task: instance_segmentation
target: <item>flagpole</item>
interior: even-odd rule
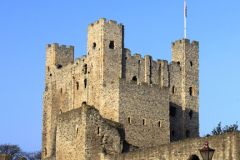
[[[186,17],[187,15],[186,16],[187,12],[186,8],[187,10],[186,5],[186,0],[184,0],[184,37],[186,40]]]

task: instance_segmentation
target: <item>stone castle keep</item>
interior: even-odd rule
[[[106,23],[106,19],[103,18],[88,25],[87,44],[87,56],[83,56],[74,60],[74,47],[62,45],[60,46],[56,43],[46,46],[45,91],[43,97],[43,117],[42,140],[42,155],[43,159],[71,160],[86,159],[112,159],[105,156],[116,155],[126,155],[130,153],[135,153],[139,150],[145,151],[151,147],[177,143],[176,141],[198,137],[199,135],[199,42],[186,39],[179,40],[171,44],[172,52],[172,61],[160,60],[154,61],[151,56],[147,55],[143,58],[138,54],[131,55],[131,51],[124,47],[124,26],[120,23],[111,20]]]

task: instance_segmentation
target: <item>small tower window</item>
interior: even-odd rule
[[[174,85],[172,88],[172,93],[175,94],[176,94],[176,87]]]
[[[133,81],[137,81],[137,79],[135,75],[132,79]]]
[[[161,64],[159,64],[159,69],[161,69]]]
[[[190,120],[191,120],[193,115],[193,111],[191,110],[189,113]]]
[[[138,64],[139,63],[142,61],[138,60]]]
[[[189,138],[190,136],[190,131],[188,129],[186,132],[186,137]]]
[[[86,102],[82,102],[82,105],[86,105]]]
[[[158,127],[161,127],[161,121],[158,121]]]
[[[85,89],[87,86],[87,78],[86,80],[85,78],[84,83]]]
[[[175,136],[175,131],[174,130],[171,132],[172,136]]]
[[[52,74],[49,75],[52,76]]]
[[[170,114],[169,112],[170,116],[171,116],[175,117],[176,115],[176,108],[171,106],[170,109]]]
[[[193,64],[193,63],[194,62],[190,61],[190,65],[192,68]]]
[[[85,64],[84,67],[84,74],[87,74],[87,64]]]
[[[99,136],[100,132],[100,127],[98,127],[97,129],[97,133]]]
[[[96,43],[94,41],[93,45],[93,49],[96,49]]]
[[[131,119],[132,118],[128,117],[128,123],[131,124]]]
[[[114,41],[110,41],[109,47],[110,49],[114,49]]]
[[[194,96],[194,88],[193,87],[189,87],[189,94],[190,96]]]
[[[143,119],[143,125],[146,125],[146,119]]]
[[[178,61],[177,64],[180,65],[180,61]]]
[[[61,94],[62,92],[62,87],[60,90]]]
[[[76,82],[76,89],[79,90],[79,82]]]

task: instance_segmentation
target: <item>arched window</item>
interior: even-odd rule
[[[114,49],[114,41],[110,41],[109,47],[110,49]]]
[[[135,75],[132,79],[133,81],[137,81],[137,79]]]

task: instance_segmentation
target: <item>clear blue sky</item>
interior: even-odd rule
[[[43,103],[45,58],[45,50],[46,44],[56,43],[75,46],[75,58],[86,55],[87,45],[87,25],[101,18],[115,20],[125,26],[125,47],[131,50],[132,54],[137,53],[143,56],[147,54],[152,55],[154,60],[159,59],[165,59],[171,62],[171,42],[183,38],[183,0],[153,0],[149,1],[143,0],[123,0],[119,1],[107,0],[92,1],[92,0],[20,0],[2,0],[0,7],[0,65],[1,71],[0,86],[0,144],[5,143],[17,144],[25,151],[41,150],[42,107]],[[188,11],[187,24],[187,38],[199,41],[200,45],[200,131],[200,136],[209,133],[221,120],[223,125],[233,124],[240,120],[239,116],[240,110],[239,84],[240,78],[239,70],[240,66],[240,12],[239,8],[240,4],[240,0],[233,0],[229,1],[221,0],[187,0]]]

